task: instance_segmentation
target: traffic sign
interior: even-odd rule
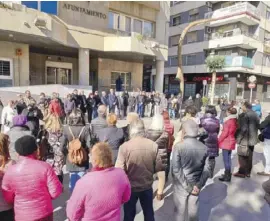
[[[249,83],[248,86],[249,89],[254,89],[256,86],[257,85],[253,83]]]
[[[203,80],[203,84],[204,86],[207,85],[207,80]]]

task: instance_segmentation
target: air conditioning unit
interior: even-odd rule
[[[212,8],[212,3],[208,1],[207,3],[206,1],[206,6],[210,8]]]
[[[206,33],[210,33],[208,34],[212,33],[212,31],[211,27],[206,27]]]
[[[158,48],[159,47],[159,43],[155,42],[152,42],[151,47],[152,48]]]
[[[46,28],[47,22],[47,20],[46,19],[41,17],[37,17],[34,22],[34,24],[38,27],[42,28]]]

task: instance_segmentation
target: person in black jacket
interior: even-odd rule
[[[77,109],[71,113],[69,117],[69,125],[65,125],[63,128],[63,135],[60,139],[60,145],[61,149],[66,156],[68,155],[69,143],[70,142],[75,138],[79,138],[80,141],[82,146],[87,152],[88,154],[88,148],[92,147],[91,134],[90,126],[88,125],[86,126],[82,118],[82,114],[80,110],[81,109]],[[69,161],[69,157],[66,157],[66,168],[69,173],[70,177],[69,184],[70,191],[72,192],[74,188],[76,183],[86,172],[89,168],[89,158],[84,162],[80,165],[76,165]]]
[[[91,92],[86,100],[86,107],[88,119],[88,123],[90,124],[92,120],[92,116],[93,108],[95,103],[94,96]]]
[[[127,117],[127,110],[129,103],[128,104],[129,95],[127,91],[126,93],[124,93],[122,94],[123,104],[123,116],[124,118]]]
[[[238,148],[237,150],[238,152],[239,169],[237,173],[233,174],[234,176],[242,178],[249,177],[250,177],[251,172],[252,168],[252,163],[254,147],[258,142],[258,138],[259,122],[260,122],[259,118],[256,113],[252,110],[252,105],[248,102],[244,102],[242,106],[242,109],[243,113],[239,115],[238,123],[239,127],[236,133]]]
[[[97,112],[98,108],[101,103],[101,101],[100,97],[97,90],[96,92],[95,90],[94,98],[93,96],[94,101],[93,106],[93,118],[94,120],[97,116],[98,118],[98,114]]]
[[[78,91],[79,90],[75,89],[72,94],[72,100],[74,100],[76,108],[80,108],[81,103],[81,99],[79,98]]]

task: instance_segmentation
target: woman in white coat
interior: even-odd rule
[[[3,126],[2,132],[6,134],[10,129],[12,125],[13,118],[15,115],[14,105],[14,101],[12,100],[8,102],[8,105],[3,108],[1,119],[1,122]]]

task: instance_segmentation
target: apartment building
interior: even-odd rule
[[[192,96],[203,91],[203,80],[207,80],[206,95],[210,91],[211,83],[211,76],[205,64],[205,60],[209,54],[214,55],[220,55],[225,57],[225,67],[217,73],[217,83],[215,93],[216,97],[227,97],[232,100],[246,98],[250,98],[250,91],[248,87],[248,77],[254,74],[257,78],[257,83],[254,91],[253,96],[265,101],[270,98],[270,6],[269,2],[260,1],[245,1],[241,2],[231,1],[230,2],[210,1],[191,2],[185,1],[172,1],[171,6],[169,48],[169,54],[168,61],[165,63],[164,92],[174,93],[179,91],[179,81],[175,79],[177,68],[177,46],[181,32],[192,21],[207,18],[221,18],[218,20],[207,24],[194,27],[190,30],[185,39],[182,51],[182,57],[185,82],[185,97]],[[154,69],[153,75],[156,73]]]
[[[119,75],[123,83],[123,89],[131,91],[144,85],[149,88],[151,76],[147,70],[154,64],[157,68],[156,89],[161,91],[163,86],[164,64],[168,57],[168,38],[170,6],[168,1],[145,2],[135,1],[118,2],[100,1],[28,1],[14,2],[0,2],[0,87],[9,86],[19,86],[55,84],[82,85],[86,86],[92,85],[94,90],[107,90],[115,87],[115,82]],[[148,64],[148,68],[144,68],[144,64]],[[143,73],[150,76],[143,76]]]

